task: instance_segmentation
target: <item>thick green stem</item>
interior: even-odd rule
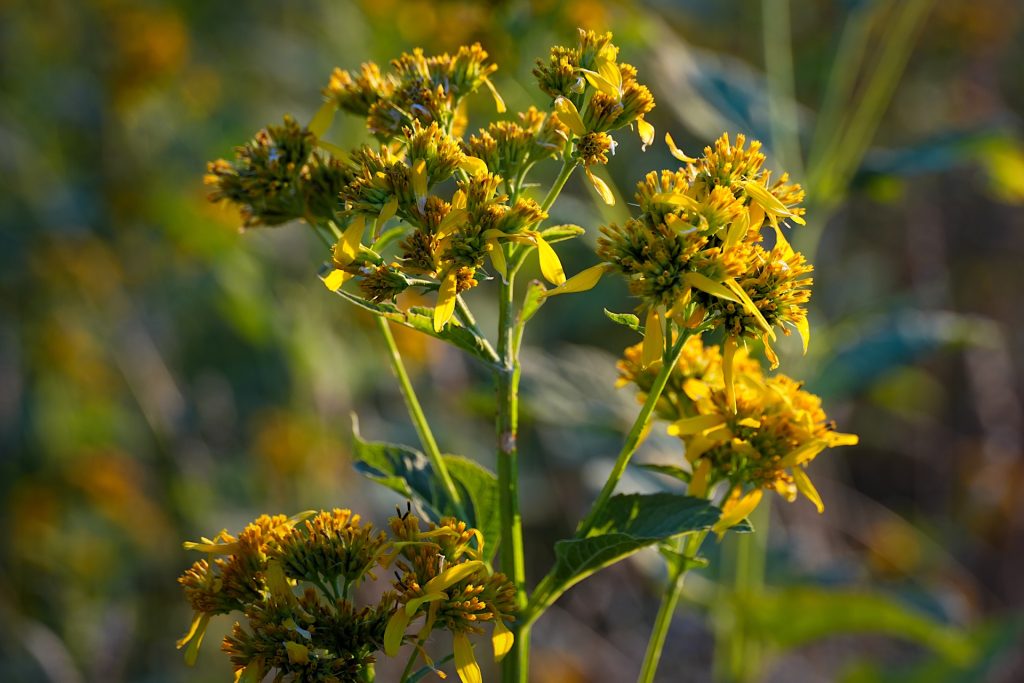
[[[521,611],[526,607],[525,574],[522,525],[519,508],[517,431],[518,427],[518,392],[520,368],[515,342],[516,315],[514,309],[514,287],[515,273],[510,270],[507,281],[500,284],[498,350],[501,366],[497,372],[497,411],[496,420],[498,480],[501,529],[500,551],[502,571],[511,579],[517,590],[517,603]],[[519,683],[527,681],[529,647],[528,630],[518,628],[513,649],[502,662],[502,682],[507,683]]]
[[[446,494],[451,501],[460,519],[466,519],[461,497],[449,472],[422,409],[405,368],[387,320],[380,316],[375,316],[376,322],[389,350],[389,357],[393,371],[400,384],[402,394],[412,421],[419,437],[420,442]]]
[[[581,538],[586,535],[603,512],[626,468],[648,428],[656,405],[679,358],[686,340],[691,332],[685,328],[680,331],[679,338],[664,359],[662,366],[654,380],[642,408],[630,430],[609,476],[590,511],[578,527],[576,537]]]
[[[750,534],[732,534],[723,550],[723,556],[732,567],[733,575],[732,595],[727,595],[722,602],[737,612],[728,618],[719,620],[720,624],[716,634],[716,667],[719,680],[735,683],[752,680],[760,670],[761,644],[749,636],[748,630],[739,615],[748,601],[763,590],[764,582],[771,506],[763,503],[752,512],[749,519],[757,532]]]
[[[657,670],[663,648],[682,589],[685,576],[690,566],[690,560],[694,559],[708,532],[704,531],[686,536],[677,542],[677,550],[682,553],[685,560],[670,562],[668,579],[647,648],[637,683],[652,683]]]

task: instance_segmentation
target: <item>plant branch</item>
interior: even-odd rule
[[[461,497],[449,472],[427,421],[405,368],[387,320],[381,316],[374,316],[389,351],[389,357],[393,371],[399,383],[411,419],[417,432],[422,446],[445,492],[451,501],[460,519],[466,520],[466,516]]]

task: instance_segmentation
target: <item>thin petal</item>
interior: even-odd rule
[[[834,432],[827,432],[823,438],[829,447],[844,446],[855,445],[859,443],[859,437],[854,434]]]
[[[794,467],[791,472],[798,490],[815,505],[819,514],[823,513],[824,507],[821,497],[808,476],[802,467]]]
[[[443,572],[426,583],[423,587],[424,593],[432,593],[446,590],[450,586],[472,575],[482,569],[486,569],[486,565],[481,561],[468,561],[450,567]]]
[[[482,683],[482,675],[481,670],[475,658],[472,646],[465,633],[460,633],[453,634],[453,648],[454,656],[457,672],[462,683]]]
[[[323,104],[314,115],[307,128],[311,132],[318,138],[321,138],[328,130],[333,122],[337,108],[337,103],[334,99],[324,102]]]
[[[419,597],[410,600],[406,603],[404,608],[407,614],[410,618],[414,616],[419,608],[424,604],[446,599],[447,595],[442,592],[438,592],[434,593],[429,593]]]
[[[484,83],[489,90],[494,100],[497,113],[506,113],[506,106],[504,100],[498,92],[496,88],[490,80],[486,78],[483,78]]]
[[[729,249],[740,243],[749,231],[750,223],[749,211],[741,211],[728,228],[724,242],[724,248]]]
[[[798,333],[801,338],[803,347],[803,353],[806,354],[808,349],[810,335],[809,324],[806,315],[797,319],[794,324]]]
[[[717,414],[711,414],[709,415],[700,415],[693,417],[684,418],[670,424],[667,431],[669,435],[676,436],[686,436],[699,434],[715,428],[726,423],[725,417]]]
[[[563,123],[576,135],[581,137],[587,134],[587,130],[576,106],[567,98],[560,96],[555,99],[554,103],[554,107],[558,115],[559,120]]]
[[[647,367],[662,359],[664,354],[664,339],[662,323],[655,306],[648,309],[645,325],[645,334],[642,349],[642,367]]]
[[[495,239],[489,239],[486,243],[488,247],[488,253],[495,270],[501,277],[503,282],[507,282],[507,265],[502,245]]]
[[[316,146],[328,152],[337,160],[343,162],[347,160],[348,154],[346,150],[335,144],[325,140],[317,139]]]
[[[382,226],[396,214],[398,207],[398,200],[397,196],[393,196],[383,207],[381,212],[378,217],[377,222],[378,228]]]
[[[601,179],[592,173],[588,166],[585,170],[590,181],[604,202],[609,206],[614,206],[616,202],[614,195],[608,185]]]
[[[548,281],[557,286],[565,283],[566,281],[564,270],[557,254],[551,246],[539,235],[535,235],[535,239],[541,271],[544,276]]]
[[[391,616],[386,626],[384,637],[384,653],[392,657],[396,655],[401,646],[405,635],[406,629],[411,619],[405,609],[400,608]]]
[[[210,617],[209,614],[203,613],[199,619],[198,625],[192,630],[192,635],[187,642],[187,646],[184,653],[184,657],[185,661],[188,666],[194,666],[198,656],[198,652],[206,632]]]
[[[347,281],[355,275],[345,271],[336,269],[333,270],[323,278],[323,283],[330,291],[335,292]]]
[[[456,208],[453,203],[453,206],[445,217],[438,226],[436,235],[438,240],[442,239],[452,232],[456,228],[462,225],[468,216],[468,211],[463,207]]]
[[[621,90],[611,81],[602,74],[597,72],[585,69],[579,69],[583,72],[586,79],[593,87],[613,98],[617,99],[621,99]]]
[[[412,170],[412,186],[416,197],[421,198],[426,196],[428,188],[428,180],[426,170],[426,160],[420,159],[414,163]]]
[[[784,456],[779,463],[779,467],[795,467],[816,457],[828,444],[824,440],[816,439],[801,446]]]
[[[720,534],[738,523],[748,516],[757,506],[762,498],[764,492],[760,489],[756,489],[737,499],[730,499],[724,507],[722,515],[719,520],[712,528],[715,533]]]
[[[602,263],[588,268],[578,273],[559,286],[553,289],[545,291],[542,296],[549,296],[587,291],[593,288],[599,281],[604,274],[610,269],[611,265]]]
[[[694,378],[688,378],[683,385],[683,391],[692,401],[699,401],[710,396],[711,389],[707,383],[701,380]]]
[[[511,631],[507,628],[499,616],[495,615],[493,632],[492,633],[492,645],[494,652],[494,661],[499,662],[506,656],[511,649],[514,643],[514,636]]]
[[[688,488],[687,493],[691,496],[701,498],[705,497],[707,493],[711,462],[707,459],[701,459],[694,470]]]
[[[453,315],[455,310],[457,295],[457,277],[456,270],[453,266],[448,272],[443,280],[439,289],[437,303],[434,310],[433,317],[433,324],[435,332],[440,332]]]
[[[765,332],[774,341],[776,337],[775,333],[766,319],[742,286],[733,279],[729,278],[723,282],[740,300],[744,304],[744,309],[754,317]]]
[[[702,274],[697,272],[692,272],[684,275],[683,282],[687,285],[723,299],[737,303],[742,303],[736,294],[722,284],[714,281]]]
[[[488,173],[488,169],[485,162],[479,158],[467,155],[463,157],[462,161],[458,164],[460,168],[473,176],[484,174]]]
[[[340,263],[346,265],[352,262],[358,253],[365,227],[365,217],[359,214],[350,224],[346,229],[341,238],[334,248],[334,258]]]
[[[655,135],[655,129],[653,125],[648,122],[641,116],[637,121],[637,128],[638,134],[642,142],[642,151],[646,151],[648,146],[653,143]]]
[[[679,149],[674,142],[670,134],[666,132],[665,141],[668,146],[673,157],[685,163],[691,163],[696,162],[696,159],[688,156]]]
[[[650,201],[654,203],[661,203],[684,208],[688,210],[695,211],[701,207],[695,199],[685,194],[676,192],[665,192],[663,193],[657,193],[652,196]]]

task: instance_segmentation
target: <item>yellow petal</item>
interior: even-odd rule
[[[726,398],[729,409],[735,414],[737,410],[736,403],[734,381],[734,374],[735,356],[737,348],[737,341],[735,337],[730,335],[726,337],[723,346],[723,377],[724,381]]]
[[[766,357],[768,360],[770,365],[770,369],[775,370],[779,365],[779,359],[771,345],[767,336],[762,336],[762,340]]]
[[[693,497],[704,498],[707,494],[708,484],[711,465],[709,459],[701,459],[697,466],[694,470],[688,488],[688,494]]]
[[[742,303],[736,294],[722,284],[714,281],[702,274],[697,272],[693,272],[685,274],[682,281],[687,285],[723,299],[737,303]]]
[[[458,207],[453,206],[445,217],[438,226],[436,235],[439,241],[464,223],[468,215],[468,211],[463,207]]]
[[[559,286],[553,289],[545,291],[542,296],[550,296],[569,293],[574,293],[591,290],[596,285],[603,275],[606,272],[612,267],[608,264],[602,263],[588,268],[578,273]]]
[[[395,612],[390,618],[386,626],[384,637],[384,648],[385,654],[392,657],[396,655],[401,646],[405,635],[406,629],[411,619],[405,609],[399,608]]]
[[[228,555],[233,554],[240,548],[238,542],[230,543],[215,543],[204,538],[202,542],[191,542],[187,541],[182,544],[185,550],[192,550],[200,552]]]
[[[608,185],[601,179],[592,173],[589,167],[585,167],[585,171],[590,181],[597,192],[606,205],[610,206],[614,206],[616,202],[614,195]]]
[[[798,490],[806,496],[816,507],[819,514],[824,512],[824,506],[821,497],[808,476],[802,467],[796,467],[792,469],[792,475]]]
[[[742,286],[732,278],[724,280],[724,285],[728,287],[737,296],[747,312],[751,314],[769,337],[774,341],[776,336],[773,330],[761,312]]]
[[[417,198],[421,198],[426,196],[428,188],[428,180],[426,170],[426,160],[420,159],[414,163],[412,170],[412,178],[411,180],[414,193]]]
[[[699,459],[706,452],[719,443],[718,439],[713,439],[709,438],[705,435],[694,435],[687,440],[685,444],[685,456],[687,460],[691,465]]]
[[[586,136],[587,130],[576,106],[568,99],[562,96],[558,96],[554,102],[554,107],[558,115],[559,120],[567,126],[576,136]]]
[[[544,276],[548,281],[557,286],[565,283],[566,279],[564,271],[558,256],[554,250],[543,238],[538,235],[534,235],[541,271]]]
[[[786,258],[792,255],[794,251],[782,231],[781,227],[776,222],[773,226],[776,237],[776,248],[780,249]]]
[[[456,107],[451,128],[451,135],[457,138],[461,138],[465,132],[468,126],[468,103],[467,99],[463,98]]]
[[[348,156],[347,151],[335,144],[321,139],[317,139],[316,146],[330,153],[336,160],[344,162]]]
[[[466,155],[463,158],[459,164],[459,168],[474,176],[487,173],[488,169],[485,162],[479,158]]]
[[[688,156],[679,149],[674,142],[670,134],[666,132],[665,140],[673,157],[685,163],[691,163],[696,162],[696,159]]]
[[[484,83],[489,90],[494,100],[497,113],[506,113],[506,106],[503,99],[492,82],[488,78],[483,78]]]
[[[514,636],[511,631],[507,628],[499,616],[495,615],[493,632],[492,633],[492,645],[494,653],[494,661],[499,662],[506,656],[511,649],[514,643]]]
[[[398,206],[398,200],[397,196],[393,196],[383,207],[377,219],[377,226],[381,227],[396,214]]]
[[[491,239],[487,241],[488,253],[496,272],[501,276],[503,282],[507,282],[507,265],[502,245],[495,239]]]
[[[756,429],[761,426],[761,422],[754,418],[748,417],[737,421],[738,425]]]
[[[699,401],[710,396],[711,389],[707,383],[701,380],[694,378],[688,378],[683,385],[683,391],[692,401]]]
[[[467,205],[467,197],[464,190],[458,189],[453,195],[451,203],[452,209],[465,209]]]
[[[828,444],[824,440],[816,439],[803,445],[784,456],[779,463],[780,467],[795,467],[816,457]]]
[[[750,226],[750,221],[749,212],[745,211],[741,211],[728,228],[724,242],[724,248],[729,249],[740,243],[746,235]]]
[[[715,533],[721,534],[747,517],[757,506],[762,498],[764,492],[760,489],[756,489],[739,498],[730,498],[723,508],[723,513],[719,520],[712,528]]]
[[[180,648],[187,644],[184,655],[185,662],[189,666],[194,666],[198,656],[198,652],[206,632],[210,617],[208,613],[197,613],[196,617],[190,630],[188,635],[183,639],[178,641],[177,647]]]
[[[289,663],[294,664],[309,664],[309,649],[305,645],[291,641],[287,641],[284,643]]]
[[[442,592],[438,592],[434,593],[430,593],[410,600],[405,604],[405,611],[410,618],[414,616],[419,608],[424,604],[446,599],[447,595]]]
[[[792,219],[795,223],[806,224],[803,219],[790,211],[785,205],[766,188],[756,181],[750,180],[742,181],[742,186],[749,197],[755,202],[762,207],[769,216],[780,216]]]
[[[685,194],[676,192],[674,193],[667,192],[653,194],[650,202],[657,203],[661,203],[683,208],[693,211],[699,210],[700,206],[697,201]]]
[[[655,131],[654,126],[641,117],[636,121],[638,134],[642,142],[642,151],[646,151],[647,146],[653,143],[655,135]]]
[[[859,443],[859,438],[857,435],[853,434],[834,432],[831,431],[826,433],[823,439],[829,447],[855,445]]]
[[[668,434],[674,436],[688,436],[702,433],[724,424],[726,420],[723,416],[715,414],[709,415],[700,415],[693,417],[684,418],[674,422],[668,427]]]
[[[334,258],[341,264],[346,265],[352,262],[358,253],[365,227],[365,217],[359,214],[350,224],[346,229],[341,238],[334,248]]]
[[[617,99],[621,99],[621,90],[615,83],[602,74],[597,72],[585,69],[579,69],[583,72],[586,79],[592,86],[611,97]],[[616,72],[620,73],[616,67]]]
[[[472,646],[465,633],[460,633],[453,634],[453,646],[454,658],[458,675],[463,683],[482,683],[482,675],[481,670],[475,658]]]
[[[659,316],[655,307],[651,307],[648,311],[645,324],[645,334],[642,349],[642,360],[641,365],[645,368],[662,359],[664,352],[664,338],[662,324]]]
[[[481,561],[468,561],[450,567],[443,572],[426,583],[423,587],[424,593],[433,593],[445,590],[452,585],[472,575],[482,569],[486,569],[486,565]]]
[[[793,323],[802,341],[803,349],[803,353],[806,354],[808,349],[809,339],[810,334],[809,325],[806,315],[799,318]]]
[[[323,104],[314,115],[307,128],[311,132],[318,138],[322,138],[332,124],[337,108],[337,103],[334,99],[324,102]]]
[[[433,324],[435,332],[440,332],[453,315],[455,310],[457,295],[457,275],[456,270],[453,266],[445,276],[439,289],[437,302],[433,314]]]
[[[352,274],[342,270],[335,269],[333,270],[323,278],[324,285],[332,292],[336,292],[343,284],[354,276]]]
[[[289,600],[294,600],[294,595],[292,592],[292,587],[287,578],[280,560],[272,559],[267,561],[267,567],[264,573],[266,584],[271,593],[274,597]]]

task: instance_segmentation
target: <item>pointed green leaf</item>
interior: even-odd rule
[[[685,483],[689,483],[691,476],[690,472],[678,466],[662,464],[639,464],[637,467],[650,471],[665,475],[679,480]]]
[[[643,329],[640,324],[639,319],[636,315],[627,313],[625,314],[615,313],[605,309],[604,310],[605,315],[612,321],[618,324],[625,326],[638,333],[643,335]]]
[[[550,244],[574,238],[583,235],[586,231],[583,227],[573,224],[563,224],[549,227],[538,232],[546,242]]]

